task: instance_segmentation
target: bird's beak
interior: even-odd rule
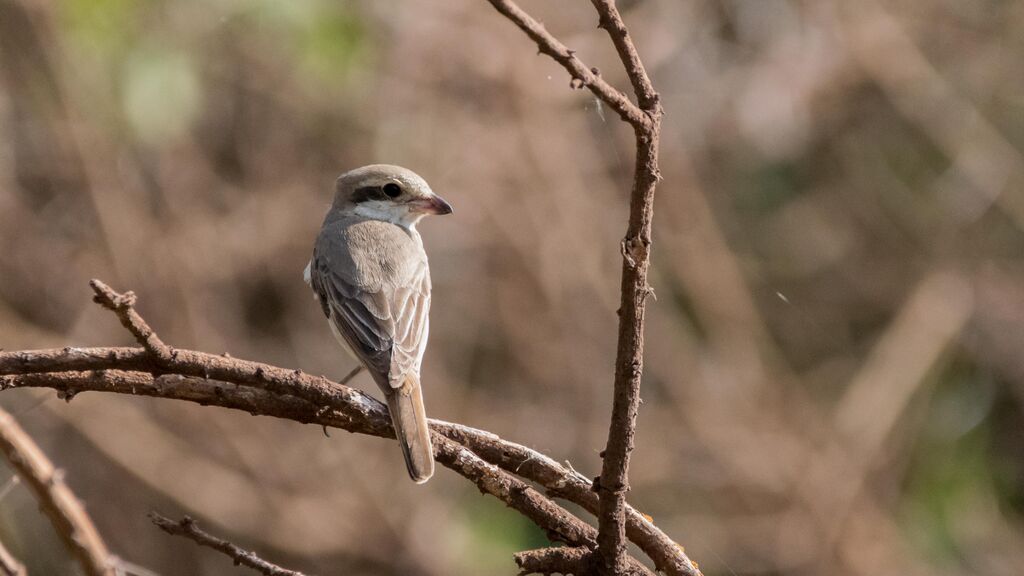
[[[453,213],[453,208],[443,199],[436,195],[432,195],[426,198],[419,198],[408,203],[413,211],[425,214],[438,215],[444,215]]]

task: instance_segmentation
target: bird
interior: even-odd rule
[[[366,369],[384,395],[410,478],[420,485],[433,475],[434,462],[419,373],[428,341],[431,282],[427,256],[416,225],[424,216],[452,214],[452,206],[434,192],[423,178],[409,169],[387,164],[374,164],[350,170],[336,179],[332,204],[326,215],[304,275],[327,318],[331,330],[342,347],[360,363],[344,382]]]

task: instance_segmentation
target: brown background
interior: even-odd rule
[[[631,500],[681,543],[707,574],[1017,574],[1024,563],[1024,192],[1024,4],[1004,1],[647,0],[619,2],[666,107],[655,231],[647,358]],[[434,276],[431,339],[423,374],[430,415],[489,429],[596,475],[609,414],[620,257],[632,160],[631,132],[584,91],[572,91],[567,75],[482,0],[441,2],[0,0],[0,348],[128,344],[114,318],[90,303],[89,277],[138,292],[141,311],[169,343],[341,377],[353,364],[337,347],[301,276],[338,173],[361,164],[389,161],[415,169],[455,206],[455,215],[422,223]],[[245,574],[217,554],[159,533],[144,517],[149,509],[194,515],[206,526],[290,567],[322,574],[515,574],[509,554],[545,542],[529,524],[444,469],[425,487],[408,482],[396,447],[388,442],[227,411],[153,400],[83,394],[67,405],[51,393],[7,392],[0,398],[61,466],[117,554],[166,575]],[[0,497],[0,538],[39,575],[71,573],[70,560],[21,485]],[[628,86],[588,2],[523,3],[615,86]]]

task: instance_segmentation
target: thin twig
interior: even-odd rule
[[[131,332],[136,339],[148,352],[161,361],[166,362],[172,360],[172,350],[157,335],[134,309],[136,297],[132,290],[120,295],[99,279],[92,279],[89,284],[95,292],[94,301],[104,307],[112,311],[117,315],[123,326]]]
[[[62,479],[62,471],[56,470],[42,451],[9,414],[0,408],[0,448],[11,465],[18,473],[35,496],[42,510],[50,520],[55,530],[75,557],[84,573],[89,576],[114,576],[107,548],[84,508]]]
[[[0,488],[0,502],[16,487],[20,484],[20,478],[17,474],[13,474],[9,480]]]
[[[0,576],[27,576],[27,571],[24,565],[15,558],[1,541],[0,544]]]
[[[658,103],[659,97],[651,82],[641,59],[630,37],[627,29],[615,4],[615,0],[591,0],[599,15],[599,27],[605,29],[616,49],[625,68],[641,108],[646,111],[653,110]]]
[[[365,368],[360,364],[352,370],[344,377],[338,383],[342,385],[347,385],[353,379],[361,373]]]
[[[629,225],[621,246],[623,260],[618,338],[612,416],[600,479],[597,485],[599,493],[599,572],[606,575],[622,575],[626,569],[626,527],[628,520],[625,497],[629,489],[628,476],[629,459],[634,445],[636,417],[640,402],[640,387],[643,363],[643,336],[646,298],[652,292],[647,280],[650,256],[654,190],[659,179],[658,156],[661,118],[663,114],[660,101],[613,0],[591,0],[599,16],[599,27],[606,30],[620,57],[639,103],[638,108],[622,93],[606,84],[540,24],[510,0],[489,0],[496,9],[511,20],[536,42],[541,52],[549,55],[569,71],[573,78],[618,112],[621,118],[632,126],[635,132],[637,155],[630,204]]]
[[[119,576],[161,576],[157,572],[148,568],[112,555],[110,560],[113,562],[115,573]]]
[[[201,546],[209,547],[222,553],[231,558],[236,565],[243,565],[267,576],[306,576],[300,572],[286,569],[262,559],[253,552],[245,550],[225,540],[216,537],[200,529],[194,520],[188,516],[177,522],[165,517],[154,511],[149,514],[151,521],[158,527],[165,532],[172,535],[186,537]]]
[[[609,105],[625,121],[635,127],[643,127],[650,123],[650,118],[622,92],[613,87],[600,77],[595,68],[588,67],[575,53],[546,30],[543,25],[523,10],[512,0],[488,0],[499,12],[514,23],[536,43],[540,52],[548,55],[567,70],[572,78],[574,87],[586,87],[597,97]]]

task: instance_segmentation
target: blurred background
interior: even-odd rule
[[[643,397],[630,498],[712,575],[1021,574],[1024,548],[1024,3],[993,0],[822,0],[638,0],[619,3],[666,108],[658,195]],[[0,347],[6,349],[131,344],[114,317],[90,302],[89,278],[138,292],[141,312],[172,345],[255,359],[339,378],[354,366],[338,348],[301,277],[338,173],[363,164],[388,161],[415,169],[455,206],[455,215],[422,223],[434,278],[431,340],[423,375],[430,415],[487,429],[596,475],[610,410],[622,239],[633,159],[632,132],[585,91],[570,90],[568,76],[482,0],[440,2],[0,0]],[[528,522],[443,468],[426,487],[410,483],[392,442],[185,403],[84,393],[68,404],[43,391],[16,391],[0,398],[62,469],[117,555],[167,576],[248,574],[221,556],[155,530],[145,513],[193,514],[205,527],[288,567],[325,575],[515,574],[510,553],[546,542]],[[72,574],[75,568],[23,485],[0,489],[0,539],[37,574]],[[588,2],[522,3],[614,86],[629,86]],[[354,385],[377,392],[365,376]]]

